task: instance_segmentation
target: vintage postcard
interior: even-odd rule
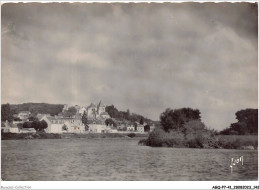
[[[1,169],[2,189],[76,188],[156,188],[241,189],[259,189],[258,182],[258,2],[253,2],[202,2],[155,2],[151,3],[143,2],[86,2],[10,3],[6,2],[1,5]],[[87,186],[91,181],[95,186]],[[102,180],[106,185],[100,186]],[[179,182],[180,186],[173,186]]]

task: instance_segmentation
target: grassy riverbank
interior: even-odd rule
[[[248,150],[258,149],[258,136],[256,135],[206,135],[204,134],[195,136],[193,135],[188,136],[190,137],[184,136],[180,133],[168,133],[161,131],[157,131],[146,139],[142,139],[139,141],[139,145],[143,145],[155,147],[172,147],[179,148],[177,147],[184,148],[200,148],[223,149],[250,149]]]
[[[131,133],[79,133],[81,134],[71,133],[56,134],[50,133],[2,133],[1,135],[1,139],[4,140],[13,140],[32,139],[61,139],[80,138],[143,138],[148,136],[148,134],[134,134],[134,135]]]
[[[218,144],[218,146],[227,149],[252,149],[253,146],[255,150],[256,149],[258,148],[258,135],[217,135],[216,137]]]

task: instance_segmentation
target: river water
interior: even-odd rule
[[[25,180],[36,181],[78,181],[86,181],[93,180],[108,181],[106,180],[119,181],[121,180],[128,181],[132,180],[137,181],[168,181],[184,181],[213,181],[258,180],[258,163],[257,150],[196,149],[182,148],[155,148],[144,146],[138,146],[138,139],[118,138],[105,138],[103,139],[65,139],[9,140],[2,140],[1,175],[3,180],[14,181],[21,181]],[[238,158],[243,156],[243,165],[239,164],[233,167],[232,174],[230,167],[231,158]]]

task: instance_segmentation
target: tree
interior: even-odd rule
[[[254,134],[258,134],[258,109],[244,109],[246,110],[241,110],[236,112],[235,114],[238,121],[239,122],[233,123],[231,124],[229,128],[223,129],[225,130],[220,131],[220,134],[227,135],[233,135],[237,134],[239,135]]]
[[[31,116],[27,119],[30,121],[38,121],[38,118],[34,116]]]
[[[10,105],[11,109],[14,112],[12,113],[17,113],[21,111],[29,111],[34,114],[39,113],[48,114],[53,115],[51,116],[57,115],[61,112],[64,106],[63,104],[55,104],[37,103],[25,103],[21,104],[16,104]]]
[[[111,118],[119,118],[120,116],[120,114],[116,107],[113,105],[109,106],[106,106],[105,111],[106,109],[106,111],[109,115]]]
[[[185,135],[189,134],[193,135],[197,134],[198,135],[204,134],[203,133],[208,131],[204,123],[199,120],[192,120],[190,121],[185,123],[183,127],[184,127],[184,131],[183,129]]]
[[[14,117],[14,119],[12,120],[17,121],[23,121],[18,117]]]
[[[66,117],[70,117],[74,116],[77,112],[77,109],[74,107],[70,107],[69,109],[64,112],[64,116]]]
[[[1,121],[6,121],[6,120],[10,122],[14,120],[13,119],[11,108],[9,103],[1,105]]]
[[[144,118],[142,116],[139,123],[142,125],[144,124]]]
[[[236,113],[236,118],[240,124],[246,125],[246,127],[249,133],[254,134],[258,134],[258,109],[244,109],[246,110],[241,110],[237,112]]]
[[[128,108],[126,114],[126,119],[129,120],[131,115],[130,112],[130,110]]]
[[[151,131],[150,130],[150,126],[149,125],[145,125],[144,127],[144,131],[147,132]]]
[[[68,131],[68,127],[64,124],[62,127],[62,130],[67,131]]]
[[[33,123],[29,122],[24,122],[22,126],[22,128],[32,128],[32,125],[31,124]]]
[[[85,110],[82,116],[82,123],[84,124],[86,132],[89,128],[88,123],[88,121],[87,114]]]
[[[43,120],[41,121],[34,121],[31,123],[31,127],[35,129],[37,131],[39,131],[44,132],[44,128],[45,130],[48,126],[48,124]]]
[[[160,117],[160,121],[162,126],[165,131],[176,130],[183,130],[183,126],[185,122],[188,122],[194,120],[200,120],[200,112],[198,109],[184,108],[172,110],[173,109],[168,108],[165,112],[162,113]]]
[[[114,125],[112,126],[117,127],[117,125],[114,121],[113,119],[109,118],[105,120],[105,123],[108,127],[108,125]]]
[[[137,123],[134,123],[134,130],[137,131]]]

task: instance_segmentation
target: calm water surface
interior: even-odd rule
[[[179,180],[200,180],[198,181],[211,180],[231,181],[240,180],[258,180],[258,159],[256,150],[227,150],[219,149],[215,150],[211,149],[165,148],[155,148],[137,145],[139,139],[107,138],[105,139],[72,139],[16,140],[8,140],[2,141],[2,151],[1,174],[3,180],[19,181],[26,180],[51,180],[60,181],[64,180],[68,181],[103,180],[112,180],[116,181],[121,180],[163,181],[168,180],[174,181]],[[238,158],[244,156],[244,161],[243,166],[239,165],[235,166],[232,173],[230,171],[230,162],[231,158]]]

